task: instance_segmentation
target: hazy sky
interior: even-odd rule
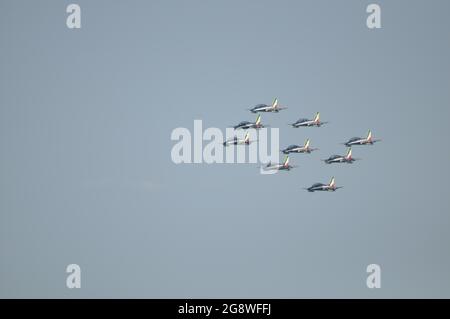
[[[76,1],[81,7],[82,29],[69,30],[66,23],[68,1],[0,1],[0,297],[146,297],[224,297],[283,298],[318,297],[450,297],[449,121],[450,83],[449,1],[380,1],[382,29],[370,30],[366,27],[366,7],[372,1],[240,1],[236,0],[146,1]],[[260,175],[257,164],[173,164],[170,155],[174,143],[169,136],[175,127],[193,128],[194,119],[203,119],[203,126],[220,128],[256,117],[245,109],[259,103],[269,103],[274,97],[290,108],[278,114],[263,114],[263,121],[280,129],[280,146],[303,143],[307,137],[318,152],[290,156],[297,169],[273,175]],[[354,147],[353,156],[363,159],[352,165],[326,165],[319,160],[346,151],[340,143],[353,136],[364,136],[369,128],[382,141],[371,147]],[[320,128],[291,129],[286,124],[302,117],[312,117],[317,110],[329,124]],[[66,265],[78,263],[82,270],[82,289],[66,289]],[[327,182],[332,175],[343,188],[333,193],[309,193],[302,189],[316,182]],[[382,270],[382,289],[366,288],[366,265],[378,263]]]

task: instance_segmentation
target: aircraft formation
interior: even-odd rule
[[[360,159],[352,157],[352,146],[371,145],[382,140],[373,138],[371,130],[369,130],[366,137],[352,137],[342,144],[347,147],[347,151],[346,155],[332,155],[327,158],[321,160],[326,164],[351,164]],[[271,104],[259,104],[248,110],[252,113],[258,114],[255,122],[243,121],[232,127],[236,130],[260,129],[268,126],[262,124],[260,113],[278,113],[288,107],[280,106],[276,97]],[[279,151],[286,155],[282,163],[268,163],[260,168],[265,171],[289,171],[297,166],[289,164],[289,154],[296,153],[304,153],[308,154],[319,149],[310,147],[310,139],[307,139],[302,146],[294,144]],[[313,119],[301,118],[293,123],[287,124],[293,128],[308,127],[320,127],[330,122],[324,122],[320,120],[320,112],[317,112]],[[336,186],[335,177],[332,177],[329,183],[315,183],[309,187],[303,188],[309,192],[321,191],[334,192],[344,186]],[[222,143],[225,147],[233,145],[248,145],[252,142],[249,137],[249,133],[247,132],[244,139],[238,139],[236,135],[233,139],[226,140]]]

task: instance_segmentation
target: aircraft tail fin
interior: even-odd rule
[[[368,132],[367,138],[365,139],[370,140],[372,139],[372,133],[370,129],[369,128]]]
[[[256,120],[255,124],[258,125],[261,123],[261,115],[258,115]]]
[[[272,104],[273,109],[274,108],[277,108],[278,104],[278,100],[279,99],[275,98]]]
[[[289,164],[289,156],[286,156],[283,163],[284,166],[288,166]]]
[[[249,137],[250,138],[248,130],[245,136],[244,141],[246,143],[250,142],[249,141]]]
[[[310,139],[307,139],[304,146],[306,148],[308,148],[310,144]]]
[[[319,122],[320,120],[320,112],[317,112],[315,116],[314,122]]]
[[[348,151],[346,157],[347,159],[351,159],[352,157],[352,150],[350,146],[348,149]]]
[[[335,185],[335,177],[333,176],[330,181],[329,185],[330,187],[334,187]]]

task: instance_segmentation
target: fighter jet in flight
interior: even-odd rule
[[[291,126],[295,128],[302,127],[310,127],[315,126],[319,127],[329,122],[321,122],[320,119],[320,112],[317,112],[314,119],[312,120],[304,118],[302,118],[298,120],[294,123],[290,124]]]
[[[319,150],[316,148],[311,148],[310,145],[310,141],[308,138],[303,146],[295,145],[291,145],[281,151],[285,154],[294,153],[311,153],[312,151]]]
[[[345,163],[352,164],[355,160],[359,160],[360,159],[353,158],[352,155],[352,150],[353,149],[349,148],[347,153],[345,156],[339,155],[333,155],[331,156],[327,159],[323,160],[326,164],[339,163]]]
[[[283,163],[273,163],[273,164],[270,162],[265,166],[262,167],[262,170],[266,171],[277,170],[275,171],[284,170],[288,170],[288,171],[295,167],[297,167],[289,164],[289,156],[286,156]]]
[[[335,184],[335,179],[333,176],[329,184],[317,183],[313,184],[311,187],[307,188],[304,188],[310,192],[321,191],[335,191],[340,188],[342,188],[342,185],[341,187],[337,187]]]
[[[234,127],[235,130],[240,129],[251,129],[249,128],[259,129],[265,127],[265,126],[261,124],[261,115],[258,115],[258,116],[255,122],[243,121],[241,122],[235,126]]]
[[[223,146],[228,147],[226,146],[233,145],[248,145],[254,141],[250,141],[249,132],[247,132],[244,138],[245,139],[238,139],[237,135],[236,137],[235,135],[234,138],[227,140],[224,143],[223,141]]]
[[[355,145],[365,145],[369,144],[372,145],[376,142],[381,141],[381,139],[375,139],[372,137],[372,133],[370,129],[366,138],[357,137],[353,137],[343,144],[349,147]]]
[[[259,104],[250,109],[249,109],[252,113],[265,112],[274,112],[278,113],[280,110],[287,109],[287,107],[283,107],[278,104],[278,101],[276,97],[271,105],[263,104]]]

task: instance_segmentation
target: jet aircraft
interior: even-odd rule
[[[249,128],[259,129],[265,127],[262,123],[261,125],[261,115],[258,115],[258,116],[255,122],[243,121],[238,124],[235,126],[234,127],[235,130],[240,129],[251,129]]]
[[[287,107],[283,107],[278,104],[278,100],[276,97],[271,105],[263,104],[259,104],[250,109],[249,109],[252,113],[265,112],[274,112],[278,113],[280,110],[287,109]]]
[[[382,140],[380,139],[375,139],[372,137],[372,133],[370,129],[366,138],[358,137],[354,137],[348,140],[347,142],[343,143],[345,145],[349,147],[355,145],[365,145],[369,144],[372,145],[377,142]]]
[[[224,143],[223,141],[223,146],[236,145],[249,145],[249,144],[254,141],[250,141],[249,132],[247,132],[244,138],[245,139],[238,139],[237,135],[236,137],[235,135],[234,138],[227,140]]]
[[[355,160],[359,160],[360,159],[353,158],[352,155],[352,151],[351,147],[349,148],[348,149],[347,153],[345,156],[339,155],[333,155],[331,156],[327,159],[323,160],[326,164],[339,163],[345,163],[352,164]]]
[[[317,183],[314,184],[308,188],[305,188],[306,190],[310,192],[321,191],[335,191],[340,188],[342,188],[342,186],[338,187],[335,184],[335,179],[333,176],[329,184]]]
[[[319,127],[329,122],[321,122],[320,119],[320,112],[317,112],[314,119],[311,120],[311,119],[302,118],[298,120],[294,123],[290,124],[291,126],[295,128],[302,127],[310,127],[315,126]]]
[[[311,152],[319,149],[315,148],[311,148],[310,145],[310,141],[308,138],[303,146],[295,145],[291,145],[281,151],[285,154],[294,153],[311,153]]]
[[[288,170],[288,171],[295,167],[297,167],[289,164],[289,156],[286,156],[283,163],[273,163],[269,162],[267,165],[262,167],[262,168],[264,171],[277,170],[277,171],[282,170]]]

